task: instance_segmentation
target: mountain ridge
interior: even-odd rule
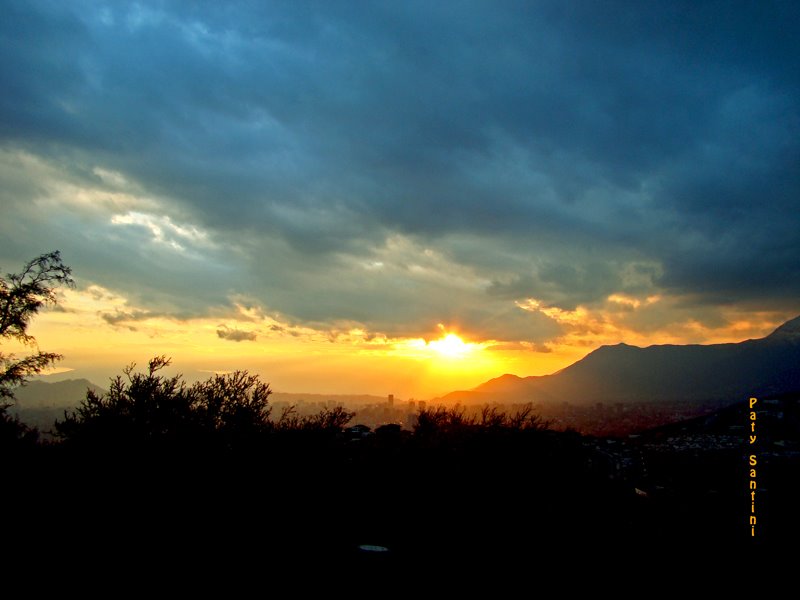
[[[767,336],[735,343],[678,345],[667,344],[639,347],[623,343],[601,346],[567,367],[550,375],[524,377],[508,374],[492,379],[472,389],[452,392],[434,400],[447,404],[455,403],[470,404],[491,402],[508,403],[533,401],[539,403],[565,402],[583,404],[600,402],[737,400],[744,396],[793,392],[800,390],[800,316],[783,323]]]
[[[74,408],[86,397],[86,390],[90,389],[97,393],[107,393],[105,389],[84,378],[70,379],[53,382],[38,380],[32,380],[13,390],[15,398],[12,402],[17,408],[31,409],[48,408]]]

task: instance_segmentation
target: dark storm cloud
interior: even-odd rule
[[[120,4],[9,2],[0,25],[0,133],[4,148],[29,152],[61,165],[77,179],[89,179],[93,165],[121,173],[160,201],[164,211],[206,229],[220,247],[241,251],[230,255],[218,249],[214,286],[188,257],[172,264],[185,274],[164,273],[165,261],[141,254],[147,230],[116,233],[126,244],[97,257],[87,240],[73,247],[99,274],[107,264],[117,282],[150,280],[152,297],[193,289],[186,302],[220,304],[231,291],[244,291],[303,321],[354,319],[387,330],[449,317],[491,322],[501,301],[530,296],[567,308],[599,301],[614,292],[663,290],[714,305],[766,297],[776,302],[793,302],[800,290],[800,51],[800,14],[796,3],[560,3],[228,3],[219,6],[182,2]],[[364,273],[343,257],[379,260],[389,237],[400,233],[488,284],[457,295],[445,285],[417,284],[412,271],[400,267],[364,285]],[[652,270],[647,276],[629,277],[636,268]],[[227,272],[223,264],[235,258],[240,266]]]

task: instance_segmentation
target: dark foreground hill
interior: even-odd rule
[[[80,560],[104,570],[109,559],[126,579],[157,568],[176,569],[179,560],[211,573],[227,560],[254,574],[287,561],[296,566],[345,564],[347,577],[363,577],[376,568],[393,568],[398,576],[417,568],[494,561],[541,566],[569,561],[573,566],[599,564],[612,549],[616,560],[629,560],[642,552],[678,551],[688,542],[711,547],[742,546],[748,542],[737,520],[744,512],[729,489],[711,501],[698,502],[706,490],[702,486],[676,497],[646,499],[636,493],[634,477],[620,476],[616,464],[590,440],[573,433],[479,425],[460,425],[456,419],[410,432],[387,428],[357,439],[339,431],[299,430],[271,435],[245,452],[201,445],[174,446],[60,445],[36,448],[5,475],[5,481],[16,493],[7,539],[24,540],[24,548],[40,560],[60,560],[76,540],[83,544]],[[724,481],[736,482],[714,464]],[[721,463],[737,465],[735,453]]]
[[[765,400],[757,421],[765,436],[759,448],[759,538],[749,537],[747,414],[743,411],[711,415],[701,428],[624,441],[548,430],[532,412],[505,414],[489,408],[475,420],[459,410],[420,410],[413,432],[389,424],[366,436],[361,428],[346,428],[351,413],[333,408],[315,417],[272,416],[268,410],[269,388],[256,377],[238,372],[190,385],[159,374],[167,359],[156,358],[145,373],[128,372],[102,398],[90,393],[75,415],[61,422],[57,443],[11,438],[4,447],[5,466],[0,481],[8,495],[0,555],[12,574],[22,562],[46,574],[66,563],[72,580],[81,584],[107,572],[124,586],[153,576],[183,585],[203,585],[218,573],[226,581],[271,581],[281,577],[286,562],[316,578],[318,565],[343,567],[329,585],[349,584],[375,573],[389,573],[393,582],[427,568],[466,581],[475,576],[468,565],[498,563],[525,581],[558,565],[582,574],[590,566],[671,569],[680,562],[699,564],[696,554],[746,556],[757,548],[779,548],[797,539],[797,432],[797,399]]]
[[[736,343],[705,345],[656,345],[644,348],[623,344],[601,347],[565,369],[551,375],[521,378],[514,375],[505,375],[482,384],[473,390],[454,392],[438,399],[444,403],[483,404],[488,402],[511,403],[532,401],[540,404],[569,402],[579,404],[653,401],[732,401],[751,396],[766,396],[800,391],[800,316],[784,324],[767,337]]]
[[[12,573],[20,561],[46,572],[55,564],[69,562],[72,580],[83,581],[111,571],[120,585],[162,575],[179,584],[204,584],[225,565],[241,578],[271,581],[284,573],[277,565],[288,563],[317,578],[316,564],[345,566],[328,585],[348,585],[382,569],[391,569],[394,582],[424,568],[443,569],[446,576],[471,581],[470,564],[523,565],[517,576],[527,582],[531,568],[539,576],[550,565],[567,565],[573,570],[603,563],[614,568],[638,559],[657,566],[661,555],[685,561],[692,550],[743,553],[752,547],[747,528],[745,449],[740,444],[655,448],[549,430],[528,410],[509,415],[490,408],[475,419],[458,410],[420,410],[413,432],[388,424],[367,435],[362,428],[345,428],[351,413],[332,408],[315,417],[272,417],[268,410],[269,387],[241,371],[187,386],[158,372],[168,361],[153,359],[147,373],[127,373],[103,398],[89,394],[77,413],[60,424],[58,443],[12,438],[5,440],[2,482],[10,497],[4,525],[4,562]]]

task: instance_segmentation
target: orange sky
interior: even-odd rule
[[[510,3],[360,3],[351,11],[338,2],[314,3],[313,16],[289,3],[189,3],[142,0],[94,8],[75,2],[17,2],[2,22],[4,91],[0,118],[0,273],[13,273],[36,256],[58,250],[77,281],[55,309],[36,316],[30,328],[44,350],[64,353],[60,377],[86,377],[102,385],[127,364],[166,354],[189,380],[237,368],[259,373],[279,391],[361,393],[426,398],[473,386],[503,374],[542,375],[562,369],[603,344],[714,343],[761,337],[800,312],[800,105],[795,6],[750,4],[719,11],[676,11],[672,3],[630,3],[623,18],[592,3],[533,3],[523,12]]]
[[[680,326],[639,332],[633,328],[638,311],[653,313],[661,298],[636,299],[612,295],[605,309],[592,311],[579,307],[573,311],[543,308],[533,299],[519,305],[519,309],[542,313],[563,328],[563,334],[547,344],[506,343],[473,337],[467,323],[455,328],[442,323],[425,338],[392,338],[355,328],[334,333],[282,323],[255,308],[237,307],[236,311],[214,317],[182,319],[149,316],[121,296],[96,285],[83,289],[62,291],[60,305],[37,316],[30,329],[42,348],[66,356],[49,379],[84,376],[101,385],[132,361],[142,365],[153,355],[165,354],[173,359],[173,368],[190,380],[206,378],[210,373],[244,369],[260,374],[276,391],[293,392],[394,394],[401,398],[430,398],[458,389],[467,389],[507,372],[522,376],[550,374],[572,363],[602,344],[627,343],[643,346],[658,343],[727,343],[766,335],[791,315],[776,313],[730,313],[727,325],[713,330],[689,319]],[[112,312],[137,316],[111,323],[101,317]]]

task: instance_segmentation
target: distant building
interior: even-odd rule
[[[393,407],[394,405],[394,396],[393,394],[389,394],[388,397],[388,405],[389,407]]]

